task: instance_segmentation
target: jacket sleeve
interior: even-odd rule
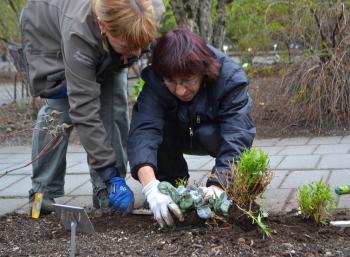
[[[127,149],[131,173],[134,178],[138,180],[137,173],[138,169],[145,165],[149,165],[156,169],[157,169],[157,154],[158,146],[161,144],[163,136],[163,129],[166,111],[166,101],[161,96],[161,91],[166,89],[164,86],[159,86],[160,80],[150,80],[144,76],[145,84],[143,89],[135,104],[133,109],[128,141]]]
[[[70,107],[70,116],[73,123],[77,130],[81,142],[87,152],[89,164],[95,169],[101,169],[115,164],[116,160],[116,155],[111,145],[107,140],[107,133],[100,117],[100,99],[101,85],[96,82],[96,67],[98,62],[97,49],[87,43],[83,38],[76,34],[70,33],[63,36],[63,41],[65,73],[67,82],[68,96]]]
[[[226,70],[227,69],[224,65],[222,72],[224,74],[228,73],[232,75],[222,77],[220,83],[224,85],[224,89],[219,97],[218,118],[219,125],[222,142],[213,170],[214,176],[208,180],[207,185],[216,184],[220,184],[226,186],[232,183],[230,161],[237,161],[244,150],[251,147],[255,136],[256,132],[252,119],[252,109],[253,105],[252,100],[248,93],[248,80],[243,70],[238,65],[234,65],[234,70],[230,72]]]

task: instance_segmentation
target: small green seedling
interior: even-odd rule
[[[235,203],[236,203],[240,206],[248,206],[252,202],[265,191],[268,185],[272,179],[272,173],[269,168],[269,159],[267,153],[266,155],[262,149],[258,149],[254,148],[248,149],[242,154],[241,159],[237,163],[237,165],[232,165],[232,174],[234,182],[230,188],[228,188],[228,193]]]
[[[188,187],[188,180],[185,178],[178,178],[175,182],[175,187],[178,188],[180,186],[182,186],[186,188]]]
[[[136,101],[142,90],[144,86],[145,82],[143,79],[139,79],[135,85],[134,85],[133,89],[133,93],[131,98],[133,102],[137,102]]]
[[[335,207],[335,197],[332,193],[332,188],[325,183],[324,182],[322,177],[316,184],[312,183],[304,185],[299,188],[299,202],[301,214],[306,218],[313,218],[317,224],[327,224],[330,218]]]
[[[260,230],[262,234],[264,239],[267,238],[269,238],[271,235],[271,230],[269,226],[265,223],[264,224],[263,218],[265,218],[269,215],[268,214],[265,210],[261,209],[257,212],[259,213],[255,213],[249,209],[248,211],[236,205],[239,210],[240,210],[252,220],[252,224],[256,224]]]

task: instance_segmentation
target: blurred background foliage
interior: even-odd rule
[[[191,5],[203,10],[189,9],[188,0],[163,0],[166,6],[166,10],[160,30],[161,34],[179,25],[186,25],[186,19],[194,19],[193,23],[200,28],[191,28],[195,30],[206,30],[207,42],[213,43],[212,34],[218,29],[214,26],[221,17],[227,15],[224,21],[217,26],[224,26],[225,32],[222,39],[223,43],[215,46],[222,48],[222,44],[227,45],[228,49],[240,52],[244,52],[251,48],[254,53],[258,51],[269,51],[273,50],[273,45],[277,44],[279,50],[290,50],[294,48],[313,49],[317,48],[321,42],[319,39],[320,34],[315,21],[315,14],[322,10],[327,9],[331,10],[331,6],[336,5],[342,2],[349,8],[350,0],[338,1],[340,0],[235,0],[231,1],[213,0],[191,1]],[[20,34],[18,24],[21,10],[25,4],[27,0],[0,0],[0,37],[3,43],[14,42],[20,42]],[[194,17],[195,12],[203,16],[204,9],[208,11],[211,18],[204,24]],[[174,8],[183,15],[174,15]],[[204,3],[211,8],[205,8],[200,4]],[[201,28],[206,25],[205,29]]]
[[[19,23],[19,19],[21,10],[25,4],[27,0],[1,0],[0,3],[0,14],[1,12],[0,21],[0,38],[4,43],[17,42],[20,40]]]

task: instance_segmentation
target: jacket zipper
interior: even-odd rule
[[[190,126],[189,127],[190,143],[190,148],[192,148],[193,144],[193,140],[194,132],[193,127],[196,126],[192,123],[194,122],[192,121]],[[201,121],[200,120],[200,116],[198,115],[196,115],[196,124],[199,125]]]
[[[194,135],[192,126],[189,127],[190,142],[190,148],[192,148],[192,143],[193,135]]]

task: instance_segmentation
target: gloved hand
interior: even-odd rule
[[[122,214],[123,215],[125,215],[131,211],[133,207],[134,201],[134,195],[132,191],[126,183],[124,178],[120,177],[112,177],[107,183],[109,200],[111,208],[115,211]]]
[[[169,195],[166,195],[160,192],[158,188],[159,180],[153,180],[144,187],[142,191],[144,194],[154,215],[154,217],[157,221],[159,225],[163,228],[165,224],[169,226],[174,225],[173,219],[169,211],[169,210],[181,221],[185,220],[184,219],[181,211],[177,204],[173,201]]]
[[[219,198],[222,192],[223,194],[224,190],[216,186],[212,186],[214,185],[207,187],[199,187],[203,190],[204,194],[204,201],[207,202],[210,198],[215,199],[215,198]]]

